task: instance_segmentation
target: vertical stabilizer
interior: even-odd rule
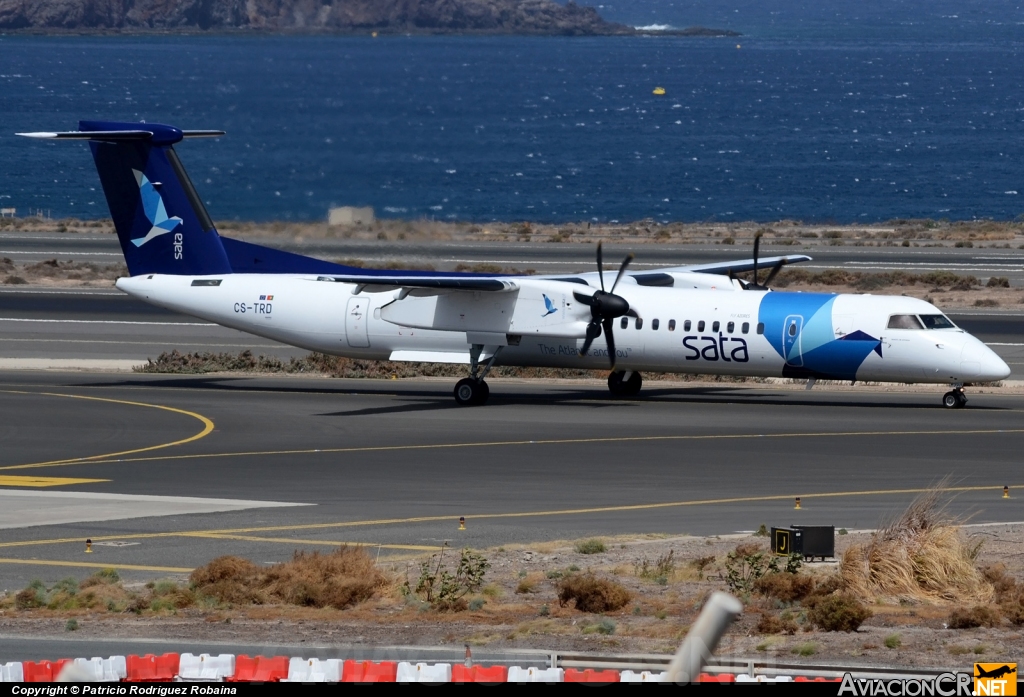
[[[36,138],[89,141],[97,169],[130,274],[210,275],[232,273],[231,265],[214,225],[172,146],[186,137],[203,137],[223,135],[221,131],[183,131],[173,127],[159,124],[81,121],[78,131],[58,133],[43,132],[18,134]]]

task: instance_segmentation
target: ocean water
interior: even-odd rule
[[[602,9],[606,17],[636,25],[721,25],[745,32],[740,39],[455,37],[0,37],[0,206],[91,218],[108,215],[86,144],[36,142],[12,136],[17,131],[74,129],[79,118],[165,122],[185,128],[223,128],[227,137],[178,145],[179,153],[215,219],[322,219],[332,205],[372,205],[381,216],[462,220],[778,220],[870,222],[902,217],[1014,219],[1024,211],[1024,13],[1017,2],[956,3],[936,0],[921,14],[908,2],[762,3],[734,0],[724,4],[634,0]]]

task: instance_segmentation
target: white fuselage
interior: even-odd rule
[[[984,344],[961,329],[889,329],[892,315],[942,315],[938,309],[924,301],[900,296],[830,295],[740,290],[725,280],[721,289],[664,288],[622,283],[617,291],[643,321],[628,317],[615,320],[616,366],[623,370],[775,377],[823,377],[878,381],[952,383],[1000,380],[1010,375],[1008,366]],[[474,304],[499,317],[510,307],[507,323],[488,334],[477,334],[475,325],[459,329],[459,321],[474,321],[458,313],[439,331],[433,299],[402,296],[402,291],[362,292],[354,285],[299,275],[230,274],[217,277],[154,275],[118,279],[118,289],[152,304],[280,342],[329,354],[369,359],[469,363],[470,343],[484,344],[484,359],[502,345],[495,364],[603,369],[609,364],[604,336],[598,338],[586,357],[579,354],[590,309],[573,302],[571,283],[544,286],[543,280],[513,279],[543,289],[551,317],[542,317],[545,305],[525,316],[525,302],[508,304],[498,294],[468,293]],[[491,346],[477,335],[507,337]]]

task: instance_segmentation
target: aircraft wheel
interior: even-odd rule
[[[454,396],[457,403],[461,406],[470,406],[481,405],[486,402],[489,395],[489,388],[485,382],[472,378],[464,378],[457,383],[454,389]]]
[[[643,381],[640,372],[633,372],[629,379],[622,384],[625,389],[623,393],[627,396],[636,396],[641,390]]]
[[[623,380],[626,371],[613,371],[608,378],[608,387],[613,396],[634,396],[639,393],[642,386],[642,376],[637,372],[632,372],[628,380]]]
[[[943,395],[942,403],[945,408],[954,409],[963,408],[968,401],[962,392],[954,391],[950,391]]]

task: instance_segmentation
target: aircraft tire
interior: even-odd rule
[[[642,377],[639,372],[633,372],[629,379],[624,381],[623,378],[625,371],[613,371],[608,378],[608,386],[610,391],[613,396],[622,397],[634,396],[639,393],[642,386]]]
[[[943,395],[942,403],[945,408],[954,409],[963,408],[966,404],[966,399],[962,394],[955,391],[949,391]]]
[[[483,405],[487,400],[489,396],[489,388],[486,382],[472,378],[464,378],[457,383],[454,389],[454,397],[458,405],[463,406],[472,406]]]

